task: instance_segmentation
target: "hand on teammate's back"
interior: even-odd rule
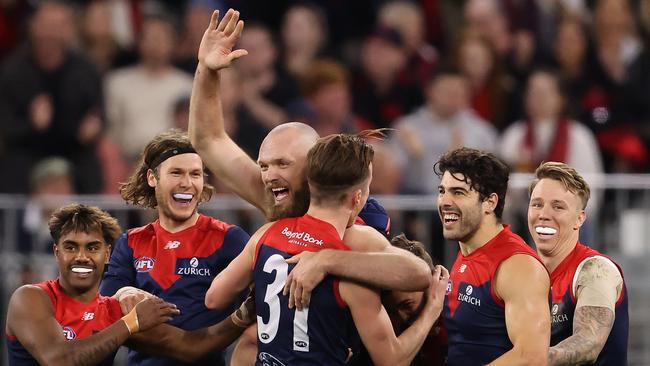
[[[199,63],[214,71],[228,67],[236,59],[249,54],[246,50],[241,49],[237,50],[232,50],[239,39],[241,35],[244,25],[243,21],[239,20],[239,12],[230,9],[219,22],[219,12],[214,10],[209,25],[204,34],[199,48],[198,57]]]
[[[157,297],[152,297],[142,301],[136,305],[135,309],[137,316],[139,331],[144,331],[171,320],[173,316],[180,314],[180,312],[175,304],[168,303]]]
[[[306,251],[287,259],[287,264],[297,264],[288,275],[284,289],[283,294],[289,296],[289,308],[296,307],[299,311],[309,306],[309,304],[312,290],[326,277],[327,273],[323,265],[322,257],[328,250],[323,250],[319,252],[312,252]]]

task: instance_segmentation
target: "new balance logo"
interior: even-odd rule
[[[83,322],[84,321],[88,321],[93,319],[94,317],[94,313],[90,312],[85,312],[82,317]]]
[[[175,241],[168,241],[164,247],[164,249],[168,249],[169,250],[178,248],[181,244],[179,241],[173,240]]]

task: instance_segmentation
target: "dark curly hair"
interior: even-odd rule
[[[505,203],[505,200],[509,177],[509,167],[494,155],[480,150],[464,147],[445,153],[435,164],[433,168],[435,174],[440,177],[447,171],[455,178],[468,184],[470,188],[478,192],[481,200],[485,200],[491,193],[496,193],[498,197],[497,205],[494,212],[497,219],[501,219]],[[460,174],[464,175],[462,179],[458,176]]]
[[[54,241],[54,244],[58,244],[61,237],[71,232],[80,232],[89,233],[94,232],[101,233],[104,240],[107,245],[113,245],[121,233],[121,229],[117,220],[108,213],[94,206],[73,203],[57,209],[51,216],[48,223],[51,236]]]

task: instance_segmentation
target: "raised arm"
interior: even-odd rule
[[[62,365],[71,366],[96,365],[109,356],[133,333],[147,329],[170,320],[172,315],[178,314],[176,307],[159,299],[149,299],[140,303],[134,310],[115,323],[101,331],[89,337],[78,340],[67,341],[63,335],[63,330],[55,318],[54,311],[49,297],[42,289],[32,286],[23,286],[14,293],[10,301],[7,318],[7,329],[41,365]]]
[[[212,326],[192,331],[185,331],[179,328],[165,324],[160,325],[130,337],[127,342],[127,346],[136,350],[156,356],[169,357],[188,363],[193,363],[218,350],[223,350],[233,342],[251,325],[255,323],[256,319],[254,307],[254,298],[250,295],[246,300],[231,316]]]
[[[550,340],[550,315],[548,298],[550,282],[548,273],[541,263],[531,256],[523,254],[516,254],[503,262],[498,269],[496,277],[496,293],[505,302],[505,313],[507,332],[514,347],[489,365],[547,365],[547,357]]]
[[[610,334],[615,318],[615,304],[622,290],[623,279],[619,271],[612,262],[603,257],[596,257],[586,262],[577,276],[575,293],[577,300],[573,321],[573,334],[549,349],[549,365],[565,365],[588,364],[596,361]]]
[[[239,18],[239,13],[230,9],[220,22],[218,11],[213,12],[209,25],[205,32],[200,45],[198,56],[199,61],[194,80],[190,103],[189,132],[192,144],[210,170],[224,183],[238,195],[263,211],[265,192],[258,165],[228,136],[225,130],[223,112],[220,94],[220,81],[219,70],[228,67],[234,60],[247,54],[245,50],[232,50],[241,35],[244,24]]]
[[[356,327],[375,365],[409,365],[420,349],[423,343],[441,312],[446,288],[449,276],[448,271],[441,266],[437,266],[430,285],[425,294],[426,303],[422,311],[414,322],[398,337],[396,336],[388,315],[382,304],[378,292],[349,282],[341,282],[340,287],[341,296],[350,308]]]
[[[429,267],[424,261],[407,251],[394,247],[382,234],[370,227],[359,225],[355,225],[346,230],[344,241],[353,251],[331,250],[324,250],[317,252],[304,252],[288,260],[289,263],[297,263],[296,267],[290,272],[285,286],[284,293],[289,295],[289,306],[295,305],[299,309],[308,306],[311,292],[323,279],[327,275],[334,275],[351,281],[363,283],[376,288],[405,291],[420,291],[426,289],[429,285],[431,275]]]
[[[272,223],[266,223],[252,235],[243,251],[222,271],[215,278],[207,292],[205,298],[205,304],[208,309],[221,309],[233,303],[242,291],[250,285],[253,279],[253,263],[256,245],[260,239]]]

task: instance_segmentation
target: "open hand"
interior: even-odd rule
[[[199,64],[203,65],[209,69],[215,71],[224,68],[229,67],[234,60],[239,58],[248,54],[247,50],[239,49],[233,51],[233,48],[239,39],[243,30],[244,22],[239,19],[239,12],[230,8],[221,21],[219,21],[219,13],[216,9],[212,14],[209,25],[204,34],[200,44],[198,55]]]
[[[296,307],[299,311],[309,306],[310,297],[313,290],[327,275],[322,262],[319,258],[319,252],[312,252],[306,251],[287,259],[287,264],[297,264],[289,274],[283,292],[284,296],[289,295],[289,308]]]

